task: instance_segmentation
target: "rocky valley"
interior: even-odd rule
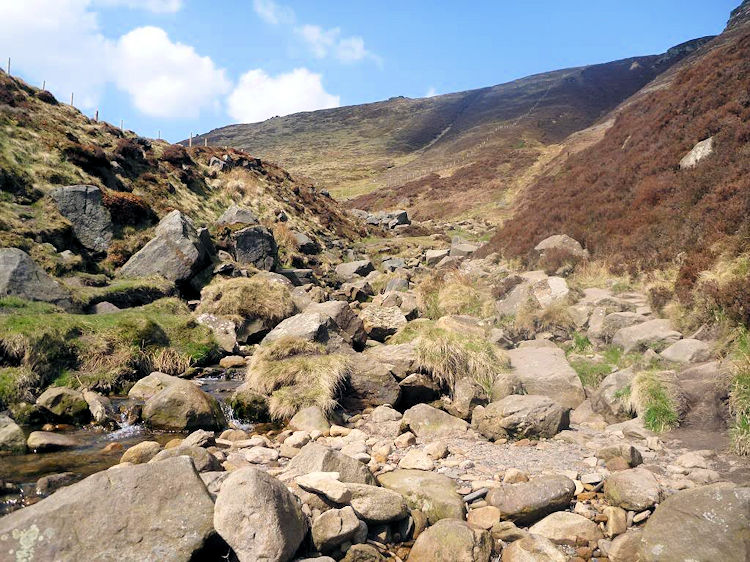
[[[145,138],[89,117],[12,75],[0,76],[0,561],[96,561],[597,562],[746,561],[750,558],[750,173],[750,0],[735,9],[723,34],[691,41],[659,55],[542,74],[505,85],[417,100],[405,99],[304,113],[220,129],[180,144]]]

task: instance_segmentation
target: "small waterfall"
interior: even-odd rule
[[[127,420],[127,414],[123,412],[120,417],[122,418],[118,423],[119,428],[113,431],[106,436],[107,440],[116,441],[131,438],[143,433],[145,430],[142,424],[130,424]]]
[[[228,403],[218,398],[217,400],[225,416],[229,427],[235,429],[241,429],[247,431],[252,430],[254,424],[245,422],[238,418],[237,418],[233,409]]]

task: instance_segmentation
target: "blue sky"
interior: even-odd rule
[[[561,2],[552,0],[447,2],[408,0],[302,2],[265,0],[0,0],[0,61],[12,57],[12,73],[38,86],[46,79],[48,89],[66,103],[74,90],[74,104],[90,116],[98,108],[102,118],[154,138],[158,133],[173,142],[229,123],[255,121],[296,111],[363,103],[401,95],[419,97],[492,85],[539,72],[660,52],[678,43],[701,36],[720,33],[738,0],[610,0]]]

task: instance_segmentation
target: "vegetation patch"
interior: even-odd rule
[[[228,318],[239,325],[249,320],[261,320],[268,327],[275,325],[295,312],[295,306],[290,292],[287,286],[280,282],[270,282],[266,279],[244,278],[240,277],[215,282],[205,287],[201,293],[201,303],[197,311],[199,313],[208,313]]]
[[[677,427],[684,409],[684,398],[677,384],[675,373],[671,371],[646,370],[637,374],[633,380],[628,398],[628,403],[631,409],[639,416],[643,418],[645,427],[654,432],[660,433]]]
[[[732,376],[730,387],[729,399],[730,412],[732,416],[732,424],[730,428],[731,448],[738,455],[750,455],[750,336],[747,330],[743,329],[736,343]]]
[[[438,273],[424,280],[417,289],[418,306],[425,316],[434,320],[446,315],[468,315],[478,317],[485,317],[492,316],[494,312],[494,300],[491,294],[491,289],[479,281],[455,272],[446,274]]]

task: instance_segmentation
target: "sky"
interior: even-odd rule
[[[467,2],[432,0],[327,1],[221,0],[0,0],[0,62],[11,58],[11,73],[40,88],[44,84],[60,101],[71,102],[88,116],[99,110],[100,118],[148,137],[161,137],[174,142],[232,123],[261,121],[277,115],[383,100],[394,96],[423,97],[498,84],[539,72],[658,53],[684,41],[721,32],[738,0],[509,0],[475,0]]]

